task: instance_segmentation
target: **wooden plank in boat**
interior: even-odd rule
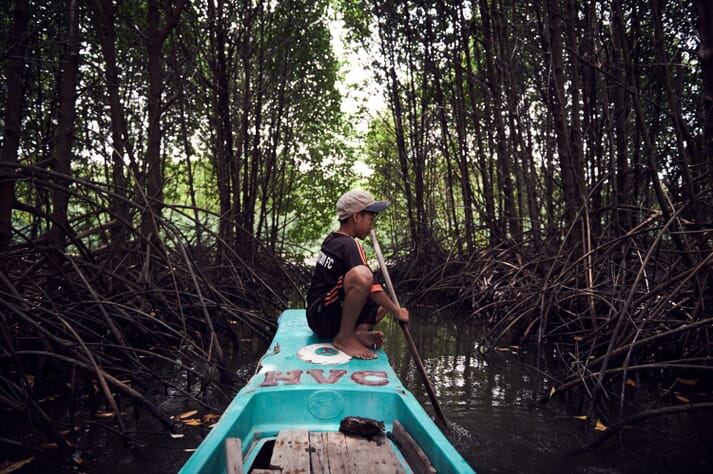
[[[281,469],[283,474],[288,473],[337,474],[352,474],[356,472],[389,473],[405,473],[392,446],[384,436],[371,440],[362,437],[345,435],[340,432],[313,432],[307,433],[305,429],[279,432],[274,448],[270,464],[273,469]]]
[[[384,434],[369,440],[363,437],[346,435],[345,437],[348,455],[349,466],[347,466],[350,472],[400,473],[406,473]]]
[[[351,472],[348,469],[349,465],[347,456],[346,441],[343,433],[337,432],[324,432],[322,439],[328,461],[329,473],[332,474],[348,474]]]
[[[392,434],[398,445],[401,452],[409,465],[415,474],[435,474],[436,470],[431,464],[428,458],[412,437],[397,420],[393,421]]]
[[[281,469],[282,474],[310,474],[309,441],[308,430],[284,430],[279,433],[275,443],[270,463],[272,469]]]
[[[315,474],[330,474],[329,463],[325,445],[326,441],[323,443],[323,437],[324,433],[320,432],[309,432],[310,452],[310,457],[312,473]]]
[[[243,465],[241,439],[230,437],[225,439],[226,463],[226,470],[227,474],[243,474]]]

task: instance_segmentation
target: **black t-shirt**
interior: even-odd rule
[[[338,232],[331,232],[324,240],[320,251],[307,295],[307,302],[308,306],[321,299],[336,286],[340,278],[352,268],[359,265],[367,265],[367,259],[362,246],[354,237]]]

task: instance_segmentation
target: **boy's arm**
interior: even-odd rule
[[[384,307],[388,312],[392,314],[394,318],[400,321],[408,322],[409,318],[409,313],[406,308],[397,306],[388,296],[386,292],[381,288],[379,289],[373,289],[369,296],[370,300],[379,305]]]

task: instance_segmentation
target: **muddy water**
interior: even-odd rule
[[[652,473],[713,472],[706,460],[713,447],[703,445],[696,435],[700,418],[688,417],[652,421],[625,432],[622,445],[611,442],[596,451],[575,457],[569,456],[572,450],[582,446],[594,436],[575,416],[579,414],[575,402],[556,399],[544,406],[536,402],[551,383],[535,367],[534,355],[520,349],[491,351],[484,357],[478,347],[479,336],[476,330],[461,327],[454,318],[412,312],[411,331],[449,424],[448,437],[474,468],[481,473]],[[78,420],[82,427],[73,440],[78,449],[77,455],[88,472],[109,473],[133,473],[176,472],[190,454],[184,450],[196,447],[209,429],[205,426],[184,426],[182,438],[171,438],[150,415],[143,413],[136,419],[130,410],[125,420],[129,429],[138,431],[136,443],[122,443],[111,430],[112,422],[99,421],[110,428]],[[396,372],[429,412],[433,411],[398,325],[386,320],[380,325],[386,334],[385,349]],[[244,381],[250,377],[259,358],[267,348],[267,344],[258,340],[244,340],[241,346],[231,357],[235,369]],[[158,404],[170,414],[179,414],[192,409],[199,409],[198,418],[211,411],[184,399],[179,390],[170,389],[153,394]],[[37,459],[20,472],[64,472],[54,460]],[[210,393],[210,404],[222,409],[237,390],[238,386]],[[177,386],[185,387],[181,379],[184,373],[180,368],[167,367],[160,369],[166,377],[173,371]]]

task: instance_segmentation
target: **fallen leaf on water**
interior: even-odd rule
[[[194,418],[190,419],[187,419],[181,420],[183,423],[191,426],[197,426],[202,424],[200,419]]]
[[[98,417],[103,417],[107,418],[116,416],[114,412],[97,412],[96,415]],[[129,412],[128,410],[123,410],[125,411],[121,411],[118,413],[122,416],[126,416]]]
[[[636,383],[633,379],[629,378],[626,380],[626,384],[633,387],[636,387],[637,384]]]
[[[683,385],[695,386],[698,382],[698,379],[688,379],[680,377],[679,377],[675,380],[679,383]]]
[[[175,439],[182,438],[186,435],[182,433],[170,433],[170,436]]]
[[[184,420],[182,419],[188,418],[198,413],[198,410],[191,410],[186,412],[185,412],[174,417],[178,420]]]
[[[34,460],[34,456],[16,462],[8,466],[1,470],[0,469],[0,474],[8,474],[22,468],[22,467],[31,462]]]
[[[603,431],[607,430],[607,427],[599,420],[597,420],[595,425],[594,429],[598,431]]]
[[[212,424],[216,422],[220,419],[221,415],[219,414],[207,414],[202,417],[202,422],[205,424]]]

